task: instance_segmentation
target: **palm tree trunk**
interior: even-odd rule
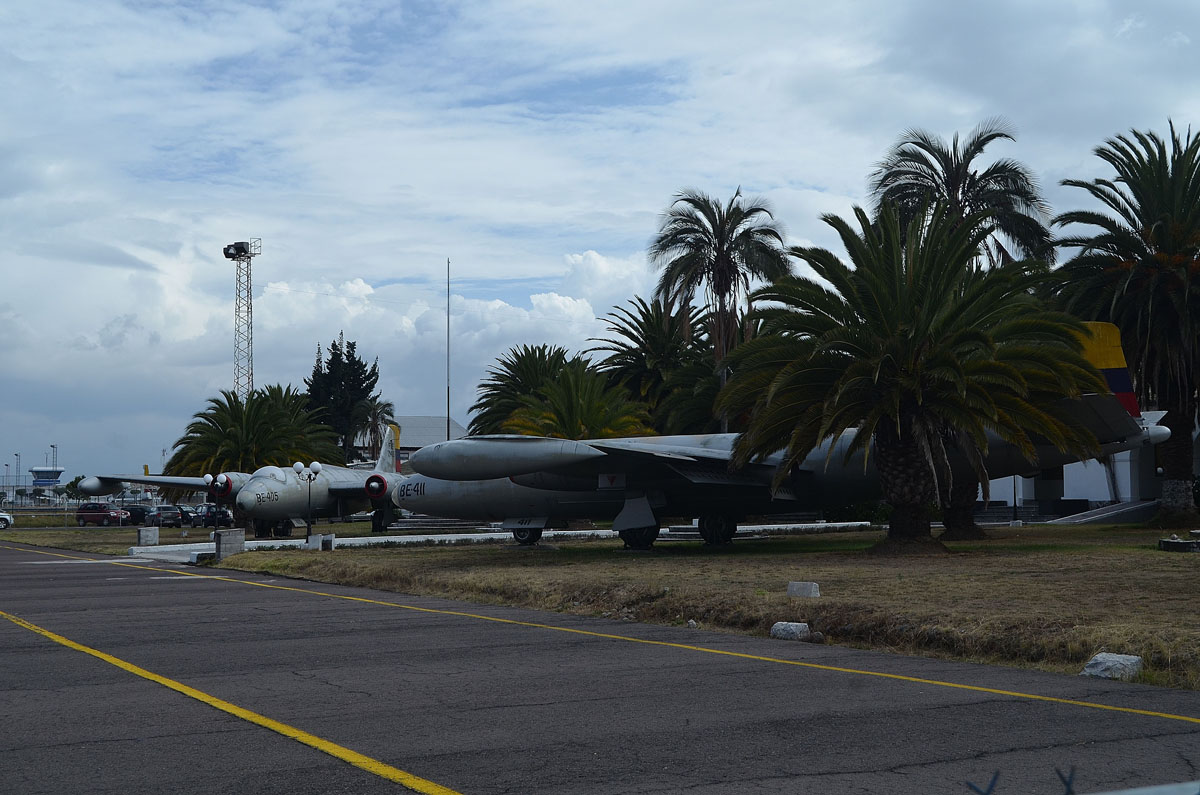
[[[1159,445],[1158,451],[1164,474],[1162,493],[1160,500],[1160,520],[1172,525],[1193,524],[1200,520],[1200,515],[1195,506],[1193,493],[1194,481],[1194,444],[1192,433],[1194,428],[1197,404],[1194,393],[1189,393],[1168,404],[1164,401],[1167,412],[1162,423],[1171,430],[1170,438]]]
[[[974,512],[980,482],[975,476],[960,476],[953,481],[943,512],[943,523],[945,531],[940,538],[944,540],[956,540],[983,539],[988,537],[985,531],[974,521]]]
[[[902,437],[893,432],[882,430],[875,435],[876,461],[884,498],[892,507],[888,533],[888,540],[932,539],[929,507],[935,496],[934,478],[927,462],[909,432]]]

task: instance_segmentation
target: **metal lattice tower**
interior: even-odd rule
[[[244,401],[254,389],[253,376],[253,327],[251,259],[261,253],[261,239],[251,239],[250,241],[230,244],[224,248],[224,256],[237,264],[236,274],[234,328],[235,351],[234,356],[234,393]]]

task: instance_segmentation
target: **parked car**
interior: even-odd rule
[[[0,530],[6,529],[14,524],[14,519],[12,515],[6,512],[0,512]]]
[[[113,504],[97,503],[84,503],[77,508],[76,517],[78,526],[83,527],[90,523],[105,526],[116,524],[121,525],[131,524],[131,517],[129,512]]]
[[[123,507],[130,515],[130,523],[144,526],[149,525],[147,518],[148,513],[152,510],[152,506],[136,503],[126,503]]]
[[[179,509],[172,505],[161,505],[155,507],[148,511],[143,522],[148,526],[167,527],[182,527],[182,519]]]
[[[181,522],[184,524],[191,524],[192,520],[196,513],[196,506],[188,505],[176,505],[175,507],[181,515]]]
[[[231,509],[219,507],[215,504],[207,503],[197,506],[195,515],[191,521],[192,527],[206,526],[219,527],[223,526],[232,527],[233,523],[233,515]]]

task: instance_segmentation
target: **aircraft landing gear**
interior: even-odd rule
[[[373,512],[371,520],[372,524],[371,533],[385,533],[393,522],[395,517],[393,508],[390,501],[380,503]]]
[[[271,538],[273,530],[273,523],[268,520],[253,520],[254,538]],[[214,530],[220,528],[214,523]]]
[[[655,525],[646,527],[633,528],[619,531],[618,535],[624,541],[626,549],[639,550],[649,550],[659,535],[660,526]]]
[[[731,543],[737,531],[737,522],[733,517],[722,514],[707,514],[699,517],[698,528],[699,532],[706,545],[722,545]]]
[[[518,528],[512,530],[513,537],[519,545],[533,545],[539,541],[543,532],[543,528]]]

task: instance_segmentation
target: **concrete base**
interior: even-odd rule
[[[1162,551],[1191,552],[1200,552],[1200,540],[1181,539],[1174,535],[1170,538],[1166,538],[1158,540],[1158,549]]]
[[[215,550],[215,556],[218,561],[226,557],[240,553],[245,551],[245,529],[232,529],[230,530],[218,530],[214,532]]]
[[[331,534],[312,533],[307,536],[302,548],[307,550],[328,551],[332,551],[335,546],[335,534]]]
[[[138,546],[151,546],[159,544],[159,528],[155,527],[140,527],[137,532]]]

